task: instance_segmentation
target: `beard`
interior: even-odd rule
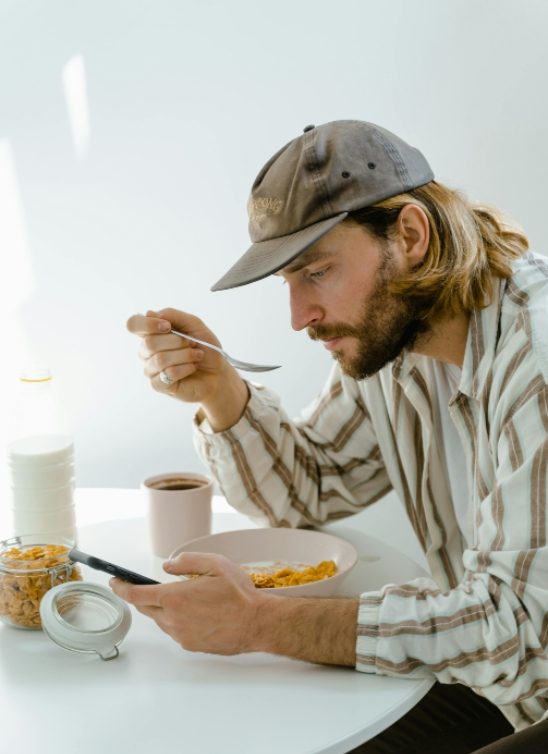
[[[390,284],[397,275],[395,262],[385,249],[373,290],[363,304],[361,318],[357,325],[353,326],[345,324],[321,325],[307,328],[308,336],[314,340],[328,340],[340,337],[352,337],[358,340],[358,351],[354,357],[345,357],[342,352],[333,352],[331,356],[339,362],[343,373],[355,379],[360,380],[371,376],[393,361],[405,350],[411,350],[419,338],[430,331],[426,316],[432,305],[432,301],[394,294],[390,290]]]

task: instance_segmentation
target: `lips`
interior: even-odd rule
[[[339,337],[336,338],[328,340],[323,340],[324,347],[328,350],[334,350],[339,343],[343,339]]]

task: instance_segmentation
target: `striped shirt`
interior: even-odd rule
[[[324,391],[295,422],[286,416],[276,395],[264,387],[250,386],[251,396],[243,417],[229,430],[214,434],[206,421],[196,425],[195,444],[233,506],[262,525],[289,526],[316,525],[350,515],[379,500],[391,489],[396,491],[427,558],[431,576],[361,594],[357,625],[356,669],[363,672],[416,678],[434,675],[442,683],[463,683],[494,702],[519,730],[548,715],[548,553],[547,538],[548,388],[548,265],[547,258],[529,253],[516,262],[510,280],[497,280],[492,304],[471,314],[460,383],[449,402],[449,411],[464,447],[468,479],[471,541],[464,542],[457,522],[444,463],[433,432],[435,394],[425,356],[406,352],[369,379],[357,381],[343,374],[335,363]]]

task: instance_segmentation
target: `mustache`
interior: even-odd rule
[[[348,325],[342,324],[336,324],[334,325],[318,325],[314,327],[311,326],[307,328],[307,333],[310,339],[315,340],[329,340],[341,337],[359,337],[360,333],[358,329]]]

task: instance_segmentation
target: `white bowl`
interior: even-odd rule
[[[321,580],[297,586],[266,588],[269,592],[285,596],[332,596],[336,594],[342,583],[357,561],[358,555],[353,545],[335,536],[323,532],[301,529],[279,528],[264,528],[232,531],[209,535],[189,541],[175,549],[169,558],[173,558],[184,552],[196,552],[220,554],[241,565],[264,563],[300,563],[308,565],[315,565],[324,560],[333,560],[338,568],[334,576]]]

